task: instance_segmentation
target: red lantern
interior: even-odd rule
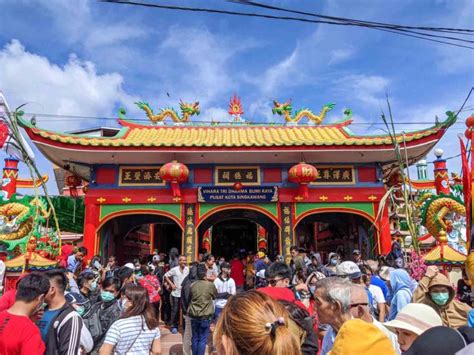
[[[171,162],[166,164],[161,167],[160,171],[160,175],[163,180],[170,183],[173,191],[173,195],[177,200],[181,200],[181,194],[179,184],[187,181],[189,176],[189,170],[186,165],[183,164],[176,161]]]
[[[289,182],[296,183],[300,184],[298,195],[294,197],[297,200],[301,200],[308,197],[309,193],[308,192],[308,184],[316,180],[318,176],[318,172],[316,168],[312,165],[302,162],[298,164],[293,166],[289,170],[288,174],[288,178]]]
[[[466,119],[466,126],[470,128],[474,126],[474,115],[472,115]]]
[[[69,175],[66,179],[66,184],[69,188],[70,194],[72,197],[77,197],[78,195],[77,187],[79,187],[82,183],[82,179],[79,177],[75,175]]]

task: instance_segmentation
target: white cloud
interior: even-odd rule
[[[380,103],[384,100],[385,94],[390,83],[390,79],[380,76],[375,75],[351,74],[334,80],[333,85],[335,91],[341,93],[349,98],[357,99],[361,103],[378,107]]]
[[[355,52],[354,48],[349,47],[347,48],[342,48],[336,49],[331,51],[331,55],[329,61],[328,60],[328,65],[333,65],[341,63],[350,59],[354,56]]]
[[[117,73],[98,74],[93,63],[79,60],[75,55],[71,55],[67,63],[63,67],[50,62],[47,58],[28,52],[19,41],[13,40],[0,51],[0,87],[13,108],[25,102],[32,102],[25,108],[26,112],[47,113],[61,115],[102,116],[112,116],[114,107],[119,103],[129,104],[135,100],[122,89],[123,79],[121,75]],[[37,117],[39,125],[61,130],[71,130],[86,126],[91,126],[99,122],[73,120],[63,121],[58,118],[53,123],[51,118],[48,123],[42,124],[41,117]]]

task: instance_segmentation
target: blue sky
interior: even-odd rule
[[[354,111],[353,130],[360,133],[381,133],[379,124],[367,127],[367,123],[380,122],[381,108],[385,108],[385,92],[389,93],[396,121],[426,122],[426,124],[400,126],[399,130],[412,130],[431,125],[436,117],[445,118],[444,111],[458,109],[474,82],[474,51],[414,39],[374,30],[220,15],[171,11],[102,3],[94,1],[30,1],[0,0],[3,15],[0,27],[0,87],[12,107],[30,101],[25,111],[37,114],[38,126],[64,131],[87,127],[115,125],[114,121],[86,119],[44,117],[40,114],[56,114],[74,116],[115,117],[118,107],[124,105],[132,118],[144,118],[143,113],[134,107],[133,102],[139,100],[148,101],[153,108],[177,104],[179,99],[201,101],[201,120],[228,121],[227,108],[230,96],[236,93],[242,98],[246,119],[250,121],[279,121],[271,113],[271,101],[293,99],[294,108],[308,107],[318,111],[326,103],[335,101],[336,107],[327,117],[326,122],[340,120],[345,107]],[[474,28],[473,0],[439,1],[434,0],[360,1],[338,1],[265,1],[270,4],[329,15],[410,25]],[[440,143],[447,157],[459,153],[456,135],[465,132],[463,121],[473,110],[461,114],[461,123],[455,125]],[[264,11],[221,1],[168,1],[156,2],[253,12]],[[43,158],[38,156],[38,165],[51,175],[50,164]],[[453,169],[459,169],[459,159],[451,159],[448,165]],[[466,106],[474,107],[474,97]]]

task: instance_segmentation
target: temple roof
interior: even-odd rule
[[[291,164],[305,159],[309,163],[329,164],[338,163],[389,165],[397,161],[390,135],[376,135],[366,136],[354,134],[348,127],[352,121],[348,120],[326,125],[251,125],[243,123],[208,125],[196,123],[157,125],[142,125],[123,119],[118,120],[122,128],[107,136],[80,132],[75,134],[70,134],[41,129],[20,118],[19,122],[30,138],[47,158],[55,164],[73,172],[86,180],[90,179],[90,165],[105,164],[121,165],[134,164],[160,164],[172,160],[177,160],[186,164]],[[455,119],[451,114],[447,120],[426,129],[396,135],[396,139],[406,148],[409,165],[423,158],[432,149]]]
[[[467,257],[467,256],[459,252],[451,247],[447,244],[438,244],[437,246],[427,253],[424,257],[425,262],[429,264],[455,264],[464,263]],[[441,258],[441,253],[443,254],[443,258]]]
[[[225,126],[152,126],[140,125],[120,120],[123,127],[115,137],[102,137],[68,134],[38,129],[24,124],[30,136],[38,136],[51,141],[69,145],[97,147],[232,147],[283,147],[306,146],[376,146],[392,144],[391,138],[387,135],[362,136],[353,134],[347,127],[351,122],[350,120],[331,125],[311,126],[249,126],[245,125]],[[434,135],[447,126],[439,125],[430,128],[405,134],[405,142],[410,142]],[[397,141],[402,142],[404,137],[397,135]]]

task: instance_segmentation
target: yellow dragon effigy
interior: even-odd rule
[[[305,108],[297,111],[292,116],[292,105],[290,100],[284,103],[280,103],[274,99],[274,108],[272,109],[272,113],[284,116],[286,123],[297,123],[306,117],[309,121],[315,124],[320,124],[323,120],[328,112],[334,108],[335,104],[333,103],[326,104],[322,109],[318,115],[314,114],[311,110]]]
[[[438,195],[431,193],[424,193],[417,202],[417,206],[422,220],[421,224],[425,226],[430,234],[438,240],[440,233],[442,230],[448,233],[452,231],[452,222],[447,218],[449,214],[454,213],[462,216],[466,216],[466,209],[463,202],[459,198],[452,195]]]
[[[147,116],[151,122],[156,123],[163,122],[167,117],[171,118],[174,122],[179,123],[189,122],[190,117],[194,115],[199,115],[200,111],[199,102],[187,103],[180,101],[181,116],[174,108],[162,108],[156,115],[150,107],[148,103],[144,102],[137,102],[135,103],[138,107],[146,112]]]

